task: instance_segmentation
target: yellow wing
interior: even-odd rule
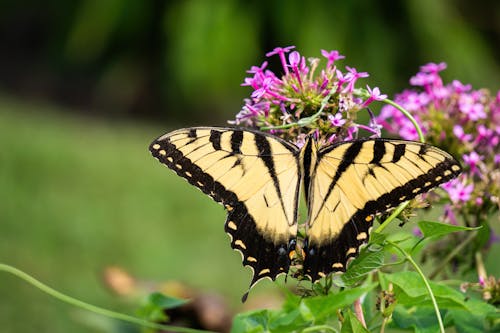
[[[333,271],[345,271],[348,259],[356,256],[361,245],[368,241],[369,231],[372,225],[373,215],[387,210],[457,176],[461,170],[459,163],[449,154],[433,146],[409,141],[379,139],[370,139],[342,143],[324,147],[319,150],[315,168],[312,174],[309,192],[306,251],[304,266],[305,273],[315,281]]]
[[[231,238],[231,246],[242,253],[243,265],[252,267],[253,277],[250,287],[263,278],[267,277],[274,280],[278,274],[288,272],[290,263],[289,254],[289,243],[296,238],[298,196],[301,177],[298,158],[298,148],[278,138],[263,133],[229,128],[201,127],[177,130],[162,136],[151,144],[150,150],[154,157],[218,202],[224,205],[228,212],[225,229]]]

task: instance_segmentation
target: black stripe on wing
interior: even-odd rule
[[[279,274],[288,272],[290,264],[289,253],[289,243],[284,242],[276,244],[267,237],[259,233],[254,219],[243,202],[239,201],[237,195],[227,189],[183,154],[167,137],[156,140],[151,144],[149,149],[154,157],[192,184],[224,206],[228,212],[224,230],[230,235],[232,248],[239,251],[242,255],[243,265],[252,267],[253,277],[250,284],[250,288],[261,279],[268,278],[275,280]],[[231,146],[234,154],[240,153],[241,142],[244,132],[236,130],[231,137]],[[209,140],[214,148],[220,148],[220,134],[219,130],[212,130]],[[191,129],[188,136],[196,141],[196,130]],[[246,300],[246,293],[243,300]]]

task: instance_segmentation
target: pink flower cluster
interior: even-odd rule
[[[446,218],[449,221],[457,220],[453,213],[463,216],[471,215],[484,217],[493,212],[498,212],[500,203],[500,90],[494,97],[485,89],[473,90],[470,84],[465,85],[456,80],[445,85],[439,73],[447,67],[445,63],[436,64],[431,63],[421,67],[420,72],[410,79],[410,84],[416,88],[406,90],[395,96],[395,102],[407,109],[420,125],[427,142],[442,148],[461,160],[466,170],[461,177],[441,186],[447,191],[453,209],[447,211]],[[412,123],[391,105],[385,105],[376,120],[389,132],[409,140],[418,140],[417,133]],[[479,225],[481,221],[475,221],[473,225]]]
[[[278,47],[265,55],[268,57],[277,56],[281,64],[283,73],[280,77],[267,68],[269,62],[265,61],[261,66],[254,66],[247,72],[252,75],[244,79],[243,86],[250,86],[253,91],[234,121],[229,123],[243,126],[270,130],[275,134],[292,141],[300,145],[305,135],[315,134],[320,142],[329,142],[353,139],[357,136],[360,129],[367,131],[369,135],[378,136],[380,132],[379,127],[372,121],[368,126],[355,123],[357,112],[368,107],[373,101],[386,99],[386,95],[381,94],[379,89],[367,87],[364,94],[360,94],[355,86],[358,80],[369,76],[367,72],[358,72],[354,67],[345,66],[346,72],[342,72],[337,66],[337,62],[345,58],[337,51],[320,51],[326,60],[325,68],[319,69],[320,59],[310,57],[308,60],[297,51],[292,51],[295,46],[283,47]]]

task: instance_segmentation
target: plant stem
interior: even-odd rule
[[[360,298],[356,299],[353,305],[354,306],[355,314],[356,316],[363,326],[364,328],[368,327],[366,326],[366,322],[364,316],[364,315]]]
[[[431,274],[429,274],[429,278],[432,279],[437,276],[448,263],[464,248],[475,238],[476,234],[477,233],[471,232],[466,238],[466,239],[458,244],[443,260],[439,262],[438,266],[433,270]]]
[[[382,223],[376,228],[375,232],[380,233],[385,229],[390,222],[394,219],[406,208],[409,203],[409,201],[406,201],[398,206],[390,216]]]
[[[326,331],[337,332],[337,330],[330,326],[326,325],[315,325],[317,326],[313,326],[303,329],[301,332],[305,333],[319,331]]]
[[[409,262],[410,262],[417,272],[421,277],[427,290],[435,311],[441,333],[445,333],[444,325],[441,316],[438,305],[432,290],[428,281],[424,274],[418,265],[413,259],[410,254],[409,254],[395,243],[388,241],[387,242],[399,251],[405,258]]]
[[[211,332],[209,331],[199,330],[173,326],[160,324],[152,322],[139,318],[116,312],[90,304],[77,299],[62,293],[48,286],[24,272],[12,266],[6,264],[0,263],[0,271],[4,271],[13,275],[23,280],[49,295],[61,301],[86,310],[92,312],[111,318],[131,323],[150,328],[161,330],[166,330],[174,332],[188,333]]]
[[[480,251],[476,251],[475,255],[477,271],[478,273],[478,280],[481,281],[485,281],[487,278],[487,274],[482,257],[482,255]]]
[[[408,111],[398,104],[393,101],[389,99],[385,99],[382,101],[396,108],[406,116],[414,126],[418,134],[419,138],[419,139],[423,144],[425,141],[424,136],[422,131],[420,127],[415,119]]]

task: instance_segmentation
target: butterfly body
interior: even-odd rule
[[[242,253],[243,265],[252,267],[253,275],[250,287],[263,278],[275,279],[278,275],[288,273],[297,237],[299,194],[304,189],[308,212],[305,228],[303,271],[312,281],[316,281],[332,272],[345,271],[349,259],[356,256],[361,245],[367,242],[374,215],[385,211],[455,177],[461,169],[457,161],[447,153],[432,146],[415,142],[383,139],[365,139],[338,143],[319,147],[313,138],[309,137],[301,148],[285,140],[263,132],[233,128],[215,127],[198,127],[178,130],[161,136],[150,145],[150,150],[154,157],[225,207],[228,213],[224,230],[230,235],[232,248]]]

